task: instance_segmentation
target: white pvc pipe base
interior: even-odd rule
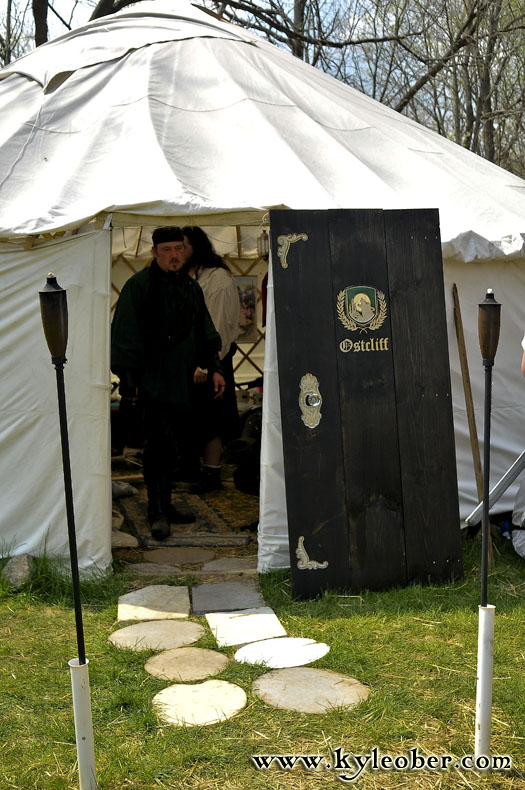
[[[482,756],[490,757],[491,712],[492,702],[493,662],[495,605],[479,606],[478,654],[477,661],[476,719],[475,724],[475,758]]]
[[[78,763],[80,790],[97,790],[93,732],[89,680],[88,661],[80,666],[78,657],[68,661],[71,673],[72,692]]]

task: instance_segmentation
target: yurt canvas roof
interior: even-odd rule
[[[291,208],[439,208],[445,257],[485,259],[523,253],[525,182],[242,29],[220,21],[184,0],[173,0],[165,13],[159,13],[159,3],[143,2],[96,21],[45,44],[0,72],[0,238],[70,228],[102,212],[113,212],[114,223],[122,213],[142,224],[155,224],[157,217],[196,215],[204,225],[212,215],[231,214],[282,204]]]

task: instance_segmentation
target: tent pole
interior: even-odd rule
[[[464,334],[459,296],[456,284],[454,283],[452,289],[454,305],[454,317],[464,394],[471,447],[477,489],[478,501],[483,499],[483,476],[478,436],[472,392]],[[494,566],[494,558],[492,542],[489,531],[488,556],[489,569]]]

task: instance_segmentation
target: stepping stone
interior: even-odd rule
[[[2,569],[1,576],[12,588],[19,589],[29,581],[32,569],[34,564],[34,560],[32,556],[28,554],[16,555],[10,558]]]
[[[192,591],[193,613],[197,615],[220,612],[235,611],[260,607],[264,607],[264,600],[261,595],[255,588],[254,582],[244,581],[205,583],[193,587]]]
[[[190,607],[188,587],[164,585],[152,585],[118,597],[118,621],[137,620],[183,619],[189,617]]]
[[[269,639],[249,644],[237,650],[234,657],[236,661],[251,664],[263,664],[272,669],[302,666],[311,663],[327,654],[331,648],[324,643],[317,643],[314,639],[285,637],[287,638]]]
[[[354,678],[328,670],[304,667],[280,669],[263,675],[254,682],[252,689],[255,694],[268,704],[276,708],[307,713],[324,713],[334,708],[352,708],[368,697],[370,690]]]
[[[165,650],[189,645],[201,638],[205,631],[201,625],[191,622],[178,622],[170,620],[163,620],[133,624],[110,634],[109,641],[119,648],[128,648],[136,651],[149,650]]]
[[[138,494],[138,489],[133,486],[128,482],[122,481],[112,480],[112,499],[116,499],[124,497],[134,496],[134,495]]]
[[[199,680],[218,674],[223,671],[229,662],[228,657],[216,651],[207,649],[187,647],[167,650],[150,658],[145,665],[145,670],[150,674],[160,679],[181,682]]]
[[[258,608],[227,613],[212,613],[205,615],[208,623],[217,641],[218,647],[241,645],[274,637],[286,636],[286,631],[271,608],[267,607]]]
[[[174,565],[160,564],[149,562],[145,562],[143,563],[134,563],[129,565],[128,567],[130,571],[143,575],[171,577],[175,576],[180,572],[180,568]]]
[[[216,559],[206,563],[202,568],[203,571],[245,571],[256,570],[257,566],[257,556],[249,556],[244,557],[231,557]]]
[[[137,539],[133,536],[127,533],[121,531],[117,529],[112,529],[112,536],[111,543],[113,548],[138,547],[139,544]]]
[[[212,550],[189,546],[184,547],[170,547],[155,549],[151,551],[144,552],[143,556],[145,561],[168,565],[189,564],[206,562],[213,559],[216,556]]]
[[[216,723],[230,718],[245,706],[247,700],[245,692],[235,684],[219,680],[209,680],[197,685],[173,685],[163,690],[154,696],[153,703],[159,716],[163,721],[176,726],[198,726]]]
[[[201,532],[203,533],[179,534],[173,534],[166,538],[162,541],[158,541],[148,535],[143,535],[143,541],[146,546],[158,547],[207,546],[211,547],[226,546],[243,546],[248,545],[251,541],[251,536],[247,534]]]
[[[112,529],[116,530],[120,530],[124,523],[124,516],[120,514],[117,514],[113,513],[112,516]]]

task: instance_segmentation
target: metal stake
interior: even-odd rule
[[[495,300],[493,291],[488,289],[484,302],[479,305],[478,327],[479,331],[479,339],[485,373],[484,452],[481,581],[481,603],[479,609],[477,673],[475,737],[475,758],[484,757],[488,758],[490,754],[490,746],[494,637],[494,623],[495,607],[487,604],[489,528],[489,489],[490,467],[490,426],[492,391],[492,369],[499,339],[501,306]]]
[[[88,669],[85,650],[74,512],[64,378],[65,353],[67,345],[68,321],[66,292],[58,284],[54,275],[49,273],[45,287],[40,293],[40,299],[43,327],[56,374],[66,510],[76,629],[78,657],[69,662],[71,678],[78,763],[79,770],[80,790],[96,790],[97,786]]]
[[[65,395],[64,374],[64,362],[53,360],[56,372],[59,415],[62,455],[66,509],[73,593],[79,665],[86,663],[79,574],[72,487],[70,456]]]

